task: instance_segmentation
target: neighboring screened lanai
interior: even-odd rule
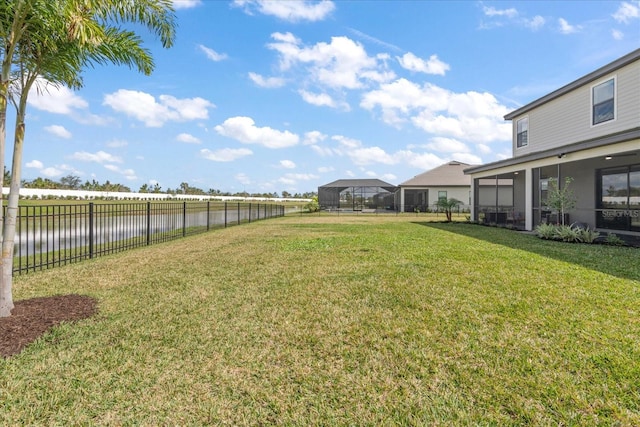
[[[377,179],[343,179],[318,187],[318,199],[321,209],[332,210],[336,209],[357,211],[366,210],[395,210],[394,201],[394,194],[398,187]]]

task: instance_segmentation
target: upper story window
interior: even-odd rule
[[[595,125],[615,119],[615,78],[611,78],[611,79],[592,87],[592,125]]]
[[[528,116],[517,121],[517,136],[516,147],[519,148],[524,147],[528,145]]]

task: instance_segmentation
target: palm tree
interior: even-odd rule
[[[2,72],[0,80],[0,163],[4,168],[4,156],[7,100],[11,99],[16,109],[16,119],[11,183],[5,219],[0,216],[2,255],[2,273],[0,279],[0,317],[10,316],[13,306],[12,289],[13,250],[18,206],[27,99],[32,87],[42,90],[49,84],[78,88],[82,86],[81,72],[85,65],[111,63],[129,65],[148,75],[153,70],[154,64],[151,54],[141,46],[143,41],[133,32],[119,29],[114,24],[129,22],[142,24],[159,36],[164,47],[171,47],[175,34],[175,20],[171,0],[96,0],[92,2],[84,0],[6,0],[0,7],[0,39],[5,55],[2,59]]]
[[[435,205],[440,210],[445,212],[447,222],[452,222],[452,211],[463,202],[453,198],[448,199],[444,197],[439,198]]]

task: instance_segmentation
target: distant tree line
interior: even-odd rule
[[[39,177],[32,180],[21,180],[22,188],[53,189],[76,190],[112,192],[132,192],[130,187],[117,183],[112,183],[108,180],[103,183],[94,180],[82,182],[80,177],[73,175],[68,175],[61,178],[57,181],[47,178],[43,178]],[[137,193],[152,193],[202,195],[217,196],[252,197],[279,198],[304,198],[311,199],[318,194],[315,192],[297,193],[293,194],[283,190],[280,197],[277,192],[269,193],[249,193],[245,191],[233,193],[229,192],[223,192],[217,189],[209,189],[207,192],[200,188],[194,187],[183,181],[178,188],[173,189],[169,188],[163,190],[159,184],[150,185],[145,183],[138,189]],[[5,183],[8,176],[10,180],[10,174],[5,168]]]

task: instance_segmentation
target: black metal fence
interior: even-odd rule
[[[18,213],[13,273],[22,273],[54,267],[134,248],[172,240],[208,231],[213,228],[223,228],[264,219],[284,216],[285,212],[283,205],[238,202],[148,202],[107,204],[91,203],[72,205],[21,206]]]

